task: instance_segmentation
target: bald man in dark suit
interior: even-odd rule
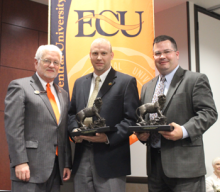
[[[115,71],[111,66],[111,61],[114,55],[110,42],[103,38],[99,38],[92,43],[90,51],[90,57],[94,70],[94,72],[76,80],[73,91],[69,113],[69,124],[68,128],[70,132],[78,127],[76,118],[76,114],[87,106],[90,95],[93,91],[96,78],[100,76],[99,89],[97,97],[101,97],[103,104],[99,115],[106,120],[106,125],[108,126],[115,131],[103,133],[98,133],[94,136],[82,136],[74,137],[76,144],[75,153],[72,171],[74,175],[73,179],[75,192],[121,192],[125,191],[125,185],[126,175],[131,174],[130,165],[130,154],[129,137],[131,133],[127,131],[128,126],[134,125],[136,121],[135,112],[136,109],[139,105],[139,98],[135,78],[125,74]]]

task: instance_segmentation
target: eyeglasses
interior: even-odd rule
[[[169,55],[173,52],[177,52],[173,50],[171,50],[167,49],[169,50],[165,50],[162,52],[154,52],[154,57],[159,58],[163,55],[165,56]]]
[[[49,66],[52,62],[54,66],[59,66],[60,64],[60,62],[58,61],[53,61],[46,59],[41,59],[39,60],[43,61],[44,64]]]

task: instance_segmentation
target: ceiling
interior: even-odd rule
[[[188,1],[186,0],[154,0],[154,3],[155,13],[175,6],[184,3]],[[219,8],[213,11],[214,12],[218,14],[220,14],[220,1],[218,0],[187,0],[191,2],[192,2],[197,5],[207,9],[218,6]],[[48,0],[30,0],[36,2],[48,5]]]
[[[187,2],[187,0],[154,0],[155,13],[156,12],[158,12],[175,6],[183,3]],[[219,7],[219,8],[213,11],[214,12],[218,14],[220,14],[220,2],[219,0],[188,0],[189,2],[193,2],[193,3],[206,9],[208,9],[214,7]]]

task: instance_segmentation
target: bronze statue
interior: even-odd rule
[[[166,96],[164,95],[159,95],[158,97],[158,101],[157,101],[154,103],[147,103],[142,105],[136,109],[136,114],[138,118],[138,123],[136,124],[142,126],[149,125],[164,125],[166,122],[166,117],[162,114],[161,110],[162,110],[166,101]],[[153,120],[149,120],[147,123],[144,119],[144,116],[148,113],[156,113],[159,115]],[[138,116],[138,112],[139,110],[139,114]]]
[[[105,121],[105,119],[100,116],[99,113],[101,109],[102,104],[102,100],[99,96],[98,98],[96,98],[92,107],[87,108],[83,109],[76,114],[76,117],[79,127],[77,130],[78,131],[90,129],[102,127],[104,127],[106,126]],[[84,123],[85,118],[90,117],[92,117],[95,116],[99,119],[92,123],[90,123],[87,127]]]

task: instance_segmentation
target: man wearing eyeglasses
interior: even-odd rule
[[[204,154],[202,134],[210,128],[212,124],[214,124],[217,119],[217,113],[208,79],[204,74],[191,72],[183,69],[178,65],[179,53],[175,40],[171,37],[163,35],[155,38],[154,41],[153,46],[155,65],[159,72],[159,75],[144,85],[141,94],[141,103],[151,103],[154,97],[159,85],[163,85],[163,94],[166,95],[166,102],[162,110],[163,114],[167,117],[167,123],[174,127],[174,131],[170,132],[160,131],[159,134],[147,133],[136,133],[140,141],[147,141],[147,162],[148,182],[149,192],[178,192],[182,191],[187,192],[205,192],[205,176],[206,172],[204,158]],[[144,117],[148,120],[152,115]],[[161,79],[165,79],[163,83],[161,83]]]
[[[5,128],[9,149],[11,178],[12,182],[12,192],[59,192],[62,183],[70,178],[71,156],[70,144],[68,139],[67,128],[68,94],[53,82],[57,75],[62,57],[62,53],[58,47],[54,45],[43,45],[38,48],[35,57],[35,64],[36,73],[31,77],[14,80],[9,84],[7,94],[5,100]]]

